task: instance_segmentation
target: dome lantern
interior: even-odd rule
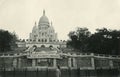
[[[43,15],[40,19],[39,21],[39,25],[42,24],[49,24],[49,21],[46,15],[45,14],[45,10],[43,10]]]

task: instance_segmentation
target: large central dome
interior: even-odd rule
[[[49,24],[49,21],[46,15],[45,14],[45,9],[43,12],[43,16],[40,18],[39,23],[40,24]]]

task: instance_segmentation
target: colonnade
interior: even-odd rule
[[[68,65],[66,66],[71,67],[77,68],[77,64],[76,57],[68,57]],[[91,58],[91,68],[95,69],[93,68],[95,68],[94,59],[95,58]],[[56,67],[57,65],[57,59],[55,58],[53,58],[53,66],[51,67]],[[32,59],[32,67],[35,67],[37,62],[37,59]]]
[[[71,67],[73,67],[76,68],[81,66],[77,65],[78,61],[77,63],[77,58],[81,58],[79,57],[75,54],[71,55],[73,56],[69,56],[67,57],[68,65],[66,66]],[[20,57],[17,57],[13,58],[13,67],[16,68],[21,68],[22,60],[22,58]],[[90,68],[95,69],[96,65],[95,67],[95,57],[93,55],[95,54],[90,54],[93,56],[89,57],[91,64],[91,66],[89,66]],[[33,59],[35,58],[31,59],[32,61],[31,60],[32,64],[31,62],[32,66],[30,67],[33,67],[37,66],[37,60],[43,59],[41,58]],[[57,62],[58,58],[49,58],[53,60],[51,60],[52,64],[52,67],[56,67],[57,66]],[[113,60],[114,59],[108,59],[109,61],[109,67],[112,68],[114,67]],[[47,59],[47,58],[46,57],[46,59]],[[61,60],[62,60],[62,59],[61,58]]]

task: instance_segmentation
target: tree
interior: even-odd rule
[[[80,51],[84,52],[88,52],[102,54],[106,54],[119,55],[120,53],[120,30],[113,30],[105,28],[100,29],[96,29],[96,32],[92,34],[89,32],[87,28],[77,28],[77,30],[75,31],[71,31],[68,35],[70,39],[70,40],[67,41],[67,46],[71,46],[72,48],[77,49]]]
[[[90,39],[89,40],[89,47],[90,51],[93,51],[94,53],[107,54],[117,55],[120,54],[119,51],[120,51],[119,46],[120,48],[120,31],[114,30],[110,30],[109,28],[109,30],[105,28],[101,29],[96,29],[97,32],[91,35]]]
[[[6,51],[10,51],[15,45],[16,47],[15,41],[16,43],[17,38],[15,34],[9,32],[4,30],[0,30],[0,51],[2,52]]]
[[[91,35],[90,39],[89,40],[89,47],[90,51],[93,51],[95,53],[106,53],[103,51],[107,51],[105,49],[107,42],[106,44],[107,40],[107,38],[106,40],[104,36],[107,36],[108,32],[109,31],[105,28],[103,29],[96,29],[97,32]]]
[[[88,42],[88,38],[89,38],[91,34],[88,30],[87,28],[77,28],[77,30],[75,31],[71,31],[68,35],[70,39],[67,44],[68,45],[69,45],[74,48],[76,49],[80,49],[79,50],[84,52],[89,50],[87,48],[88,45],[87,40]]]
[[[74,48],[77,48],[77,44],[78,40],[77,42],[78,38],[76,34],[75,36],[75,31],[71,31],[68,35],[70,39],[69,41],[68,39],[67,45]]]

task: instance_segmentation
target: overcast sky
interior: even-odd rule
[[[11,32],[15,31],[17,35],[21,38],[27,39],[29,37],[29,33],[31,32],[35,22],[36,20],[37,24],[42,14],[44,8],[46,12],[46,15],[49,19],[50,23],[51,21],[53,22],[53,26],[58,34],[58,38],[61,39],[68,39],[68,35],[69,31],[73,30],[77,27],[87,27],[92,32],[94,32],[96,28],[100,28],[104,27],[112,29],[120,29],[120,0],[0,0],[0,29],[5,29],[11,31]]]

